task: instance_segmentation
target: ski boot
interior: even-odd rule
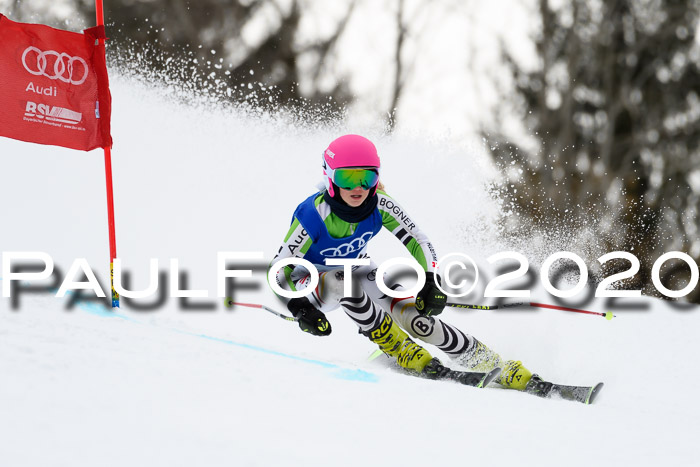
[[[398,365],[408,370],[422,375],[424,369],[433,359],[429,352],[419,345],[414,342],[393,320],[389,314],[385,313],[379,324],[373,329],[363,332],[372,342],[376,343],[383,352],[391,357],[395,357]],[[438,367],[434,371],[439,371]]]
[[[532,377],[532,373],[528,369],[523,366],[521,361],[516,361],[510,360],[505,362],[500,377],[495,381],[507,388],[519,390],[525,390]]]
[[[454,358],[456,362],[472,371],[483,372],[488,372],[497,367],[502,367],[501,375],[493,381],[507,388],[519,390],[524,390],[532,375],[530,371],[525,368],[520,361],[509,360],[504,362],[498,353],[495,352],[478,340],[474,338],[474,343],[466,351]]]
[[[497,367],[503,367],[503,363],[501,358],[499,355],[484,344],[475,338],[473,338],[473,343],[466,351],[453,358],[455,362],[471,371],[487,372]]]

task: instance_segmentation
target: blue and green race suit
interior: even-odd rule
[[[340,266],[325,266],[325,258],[352,258],[367,257],[366,249],[370,240],[384,227],[401,241],[415,260],[429,273],[435,270],[437,256],[432,244],[402,207],[384,191],[377,190],[378,201],[377,206],[369,216],[359,223],[346,222],[332,212],[330,205],[324,201],[323,192],[315,193],[299,204],[294,214],[290,228],[273,262],[290,257],[303,258],[311,262],[320,271],[338,268]],[[294,273],[294,267],[288,266],[277,272],[277,281],[280,286],[286,285],[288,289],[295,290],[294,280],[300,276]]]

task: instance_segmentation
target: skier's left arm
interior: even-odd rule
[[[428,316],[440,314],[445,306],[448,297],[434,284],[441,284],[441,279],[436,273],[438,259],[437,254],[428,237],[421,231],[413,220],[395,200],[382,191],[377,191],[378,198],[378,207],[382,217],[384,227],[391,232],[402,242],[409,252],[426,271],[426,283],[416,297],[416,309],[422,314]]]
[[[377,191],[378,199],[378,208],[382,216],[383,226],[401,241],[410,253],[423,268],[427,272],[434,273],[436,268],[437,258],[437,254],[428,237],[421,231],[413,220],[397,202],[383,191]]]

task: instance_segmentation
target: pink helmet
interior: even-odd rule
[[[324,184],[331,197],[335,196],[334,189],[334,184],[332,178],[332,172],[339,168],[357,167],[368,168],[376,168],[378,173],[380,166],[380,160],[375,145],[368,139],[362,136],[352,134],[348,134],[340,137],[331,142],[323,154]],[[376,190],[376,184],[370,193],[372,196]]]

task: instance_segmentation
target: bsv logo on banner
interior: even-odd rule
[[[30,46],[23,52],[22,59],[22,63],[26,71],[35,76],[44,76],[55,81],[57,79],[63,82],[75,85],[80,85],[84,83],[87,78],[89,71],[88,65],[84,59],[78,56],[73,57],[65,53],[60,53],[52,50],[48,51],[42,51],[36,47]],[[51,67],[50,57],[56,57]],[[79,64],[83,67],[78,66],[75,65]]]
[[[82,113],[65,108],[56,106],[52,106],[44,104],[38,104],[34,102],[28,101],[26,105],[25,117],[44,119],[55,122],[70,124],[77,124],[81,122],[82,118]]]

